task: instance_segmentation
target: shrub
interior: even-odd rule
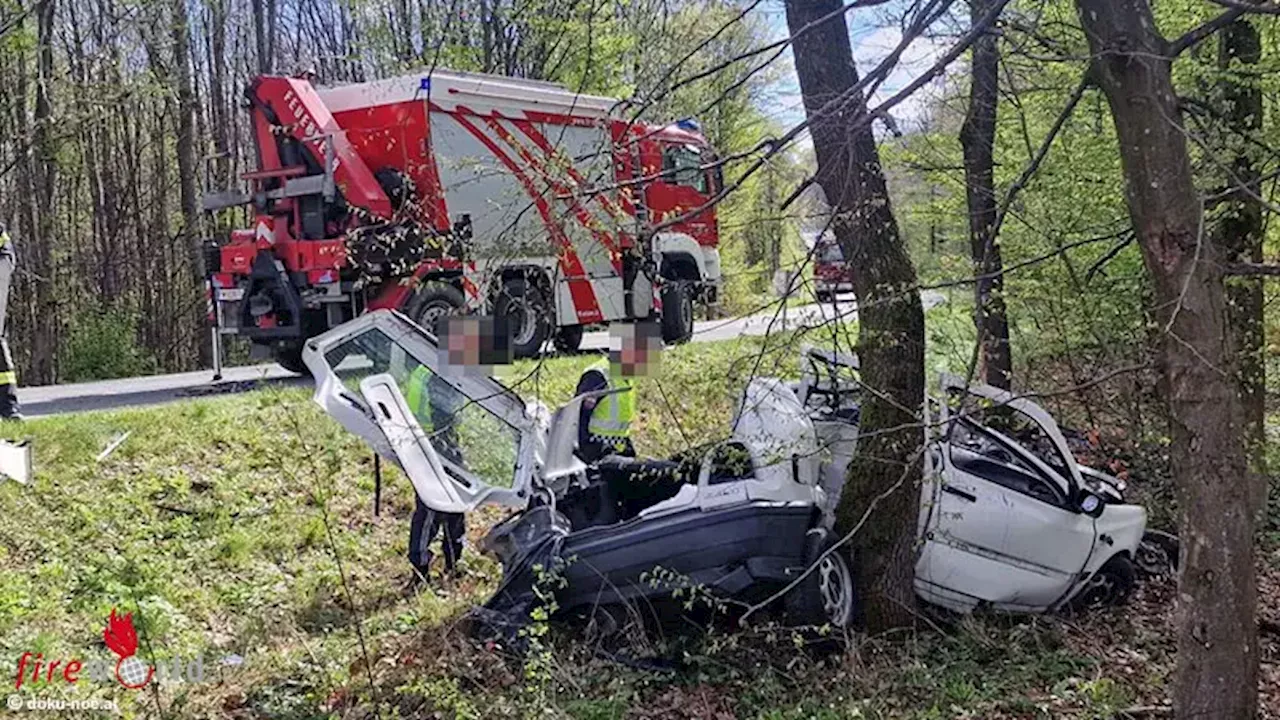
[[[156,365],[155,359],[139,345],[137,338],[137,317],[133,314],[119,309],[81,315],[70,329],[64,341],[61,353],[61,375],[64,380],[73,382],[134,376],[153,372]]]

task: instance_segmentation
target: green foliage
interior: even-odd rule
[[[138,325],[136,315],[127,311],[108,310],[79,315],[69,330],[60,352],[60,359],[64,380],[71,382],[107,379],[143,375],[155,371],[156,363],[150,352],[138,342]]]

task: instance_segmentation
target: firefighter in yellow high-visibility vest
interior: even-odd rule
[[[405,398],[410,410],[431,439],[432,445],[441,458],[459,466],[463,463],[455,425],[455,413],[462,407],[465,399],[447,382],[435,375],[425,365],[417,365],[408,377],[405,389]],[[465,516],[461,513],[440,512],[426,506],[415,491],[415,509],[410,523],[409,560],[416,572],[416,580],[427,579],[432,554],[429,548],[435,537],[443,530],[442,546],[446,573],[454,573],[463,550],[465,533]]]
[[[610,358],[590,365],[581,374],[575,394],[610,389],[622,390],[584,403],[579,420],[578,455],[584,461],[589,463],[611,454],[635,458],[636,453],[631,438],[631,427],[635,412],[634,378],[648,373],[658,359],[656,330],[648,324],[618,325],[611,336]]]
[[[458,427],[462,420],[460,414],[469,400],[449,382],[424,365],[415,362],[402,387],[407,406],[430,437],[434,449],[442,460],[466,468]],[[447,316],[439,319],[434,329],[442,356],[438,367],[449,373],[489,373],[492,365],[503,365],[510,362],[509,344],[504,327],[489,318]],[[455,573],[464,548],[465,530],[465,514],[436,511],[425,505],[415,492],[415,507],[410,526],[409,560],[415,569],[415,584],[427,578],[431,555],[429,547],[435,536],[443,529],[442,547],[446,573]]]
[[[0,420],[21,420],[16,390],[17,384],[16,370],[7,340],[7,307],[13,274],[16,266],[16,253],[13,240],[2,222],[0,222]]]

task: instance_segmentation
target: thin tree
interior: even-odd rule
[[[1156,295],[1155,317],[1161,332],[1161,369],[1171,427],[1171,467],[1180,495],[1181,559],[1178,578],[1177,669],[1171,685],[1176,716],[1187,719],[1252,718],[1256,714],[1258,663],[1253,528],[1245,445],[1241,436],[1241,415],[1219,247],[1204,236],[1202,201],[1196,191],[1177,97],[1171,79],[1172,47],[1159,33],[1147,0],[1076,0],[1093,58],[1090,72],[1110,103],[1125,177],[1127,206]]]
[[[997,204],[994,188],[994,147],[997,117],[999,60],[998,37],[993,30],[982,34],[972,45],[969,101],[960,136],[963,152],[971,255],[976,279],[974,319],[979,345],[979,372],[988,384],[1008,389],[1011,381],[1012,363],[1007,314],[1003,293],[1002,256],[997,236]],[[971,22],[980,23],[994,5],[993,0],[970,0]]]
[[[176,91],[178,116],[176,146],[178,166],[180,203],[182,218],[180,234],[184,241],[191,279],[188,291],[195,292],[201,287],[205,274],[203,258],[203,231],[198,196],[198,164],[195,131],[196,108],[191,66],[188,13],[185,0],[173,0],[171,23],[173,51],[174,82]],[[201,367],[208,365],[210,348],[199,331],[199,322],[188,322],[192,329],[197,331],[193,345],[199,349]],[[194,309],[199,305],[193,301],[190,306]]]

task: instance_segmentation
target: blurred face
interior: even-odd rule
[[[448,318],[438,339],[439,347],[444,356],[443,360],[447,366],[487,374],[496,365],[505,365],[511,362],[509,344],[504,334],[505,328],[496,327],[493,318],[478,316],[456,316]]]
[[[660,361],[661,345],[654,325],[646,323],[625,325],[616,325],[611,328],[610,349],[610,361],[620,367],[621,374],[628,377],[646,376],[657,367]]]
[[[440,344],[441,349],[445,352],[445,364],[454,367],[474,367],[480,365],[481,331],[478,320],[473,317],[450,317],[447,322]]]

